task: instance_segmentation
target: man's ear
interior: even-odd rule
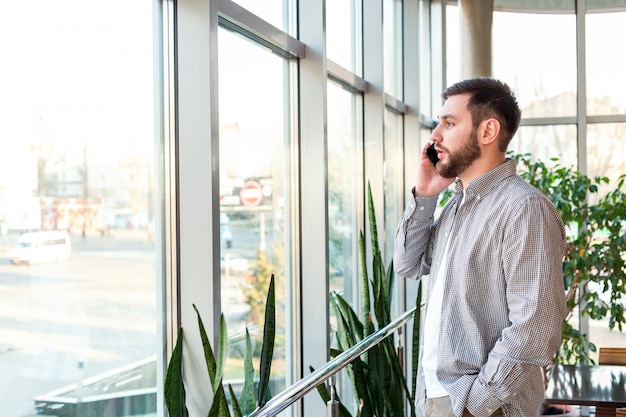
[[[494,118],[484,120],[481,124],[482,129],[479,129],[480,134],[479,136],[479,140],[481,144],[486,145],[490,144],[497,140],[499,134],[500,128],[500,124],[498,120]]]

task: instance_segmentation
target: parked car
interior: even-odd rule
[[[71,251],[70,239],[67,231],[38,231],[40,232],[25,233],[19,236],[16,244],[10,252],[9,257],[13,264],[17,264],[24,263],[28,264],[61,261],[69,258]]]

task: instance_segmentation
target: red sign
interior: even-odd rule
[[[247,181],[242,187],[240,191],[240,197],[241,203],[245,206],[258,206],[262,202],[263,198],[263,190],[261,185],[256,181]]]

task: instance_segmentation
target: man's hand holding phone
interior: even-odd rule
[[[420,166],[418,170],[417,180],[414,192],[415,196],[435,196],[447,188],[454,180],[454,178],[445,178],[440,175],[439,174],[436,168],[437,163],[439,163],[438,153],[434,142],[425,145],[423,149],[423,154],[420,160]]]
[[[426,149],[425,153],[434,166],[436,166],[436,165],[439,160],[436,149],[435,148],[435,144],[433,141]]]

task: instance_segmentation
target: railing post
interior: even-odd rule
[[[406,377],[405,373],[404,364],[404,355],[403,336],[403,332],[402,327],[397,328],[398,338],[398,345],[396,348],[397,354],[402,371],[404,377],[405,376]]]
[[[327,417],[339,417],[339,401],[337,400],[336,389],[336,376],[334,373],[330,378],[330,399],[327,403]]]
[[[396,348],[396,353],[398,358],[399,364],[401,368],[404,379],[406,380],[405,363],[405,353],[403,343],[403,332],[402,327],[398,327],[397,331],[398,335],[398,345]],[[402,390],[402,396],[403,404],[405,401],[405,392],[406,391]]]

